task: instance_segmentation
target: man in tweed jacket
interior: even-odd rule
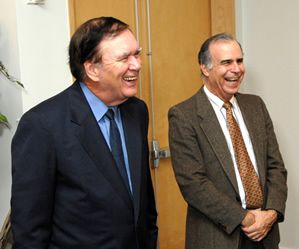
[[[169,111],[169,139],[173,166],[176,178],[183,196],[188,204],[188,209],[186,229],[186,249],[245,249],[249,248],[278,249],[279,237],[278,222],[283,221],[287,194],[286,178],[287,174],[278,146],[271,119],[264,103],[260,97],[252,95],[237,93],[245,73],[242,49],[240,45],[231,35],[224,33],[210,38],[203,44],[199,53],[199,62],[205,84],[196,94],[187,100],[172,107]],[[222,105],[226,101],[231,101],[234,115],[239,125],[246,148],[259,178],[263,195],[263,205],[260,209],[254,210],[246,209],[246,198],[245,193],[237,166],[232,143],[226,123],[226,113]]]

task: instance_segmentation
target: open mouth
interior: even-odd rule
[[[226,81],[233,83],[237,82],[239,78],[225,78]]]
[[[127,81],[131,82],[137,80],[137,76],[133,77],[125,77],[123,78],[126,82]]]

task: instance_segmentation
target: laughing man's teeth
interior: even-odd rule
[[[225,80],[230,82],[234,82],[238,80],[238,78],[234,78],[236,79],[225,79]]]
[[[129,81],[133,81],[137,79],[137,77],[124,77],[124,80]]]

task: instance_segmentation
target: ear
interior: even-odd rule
[[[86,76],[90,78],[92,81],[97,82],[99,80],[98,69],[96,65],[92,62],[91,61],[87,61],[84,63],[85,73],[86,71]]]
[[[201,67],[202,72],[207,78],[209,75],[209,70],[205,64],[201,63],[200,67]]]

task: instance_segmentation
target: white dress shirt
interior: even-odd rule
[[[238,186],[240,196],[243,208],[246,209],[246,203],[245,192],[240,175],[238,169],[237,165],[234,151],[233,146],[229,132],[226,120],[226,110],[223,106],[224,101],[210,92],[205,85],[204,90],[215,112],[224,134],[227,142],[228,147],[230,151],[236,175]],[[248,153],[252,163],[256,171],[259,177],[256,160],[253,148],[249,134],[246,126],[240,109],[237,102],[236,97],[235,99],[234,95],[230,101],[232,105],[232,111],[241,131],[242,136]]]

